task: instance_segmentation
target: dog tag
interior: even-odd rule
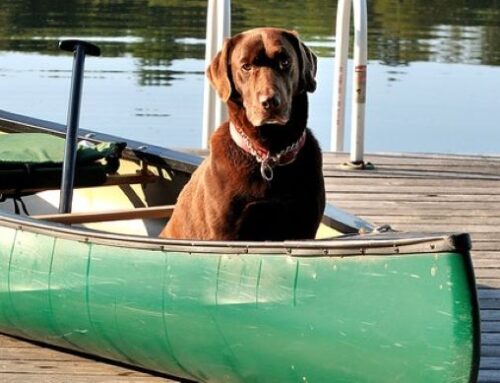
[[[262,178],[268,182],[272,181],[274,174],[273,169],[274,161],[272,158],[268,157],[262,161],[260,169]]]

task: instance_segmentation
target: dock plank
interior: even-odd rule
[[[390,224],[394,229],[411,231],[470,232],[473,245],[472,254],[476,277],[481,317],[482,343],[479,383],[500,382],[500,156],[393,154],[368,155],[366,159],[375,165],[375,170],[355,171],[342,169],[339,165],[349,160],[347,154],[324,153],[324,172],[327,191],[327,200],[337,206],[376,224]],[[173,381],[138,371],[31,344],[0,335],[0,373],[4,383],[23,383],[42,380],[47,383],[60,383],[70,381],[74,383],[100,382],[105,383],[123,382],[136,383],[148,383]]]
[[[86,376],[71,376],[71,383],[150,383],[168,382],[168,380],[164,380],[153,377],[137,377],[115,376],[96,376],[88,375]],[[29,382],[58,383],[68,383],[69,381],[67,375],[48,374],[41,375],[37,374],[13,374],[1,373],[2,383],[25,383]]]
[[[0,335],[0,382],[25,383],[31,382],[58,383],[68,382],[77,383],[113,383],[117,382],[138,383],[158,383],[179,382],[160,376],[156,376],[145,372],[119,365],[62,351],[3,335]]]

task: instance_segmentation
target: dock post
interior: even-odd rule
[[[206,36],[205,63],[205,69],[207,68],[218,51],[222,48],[225,38],[230,36],[231,32],[231,4],[230,0],[209,0],[207,11]],[[209,145],[209,140],[211,135],[215,130],[227,117],[227,112],[225,106],[218,97],[216,92],[211,86],[207,77],[205,75],[204,86],[203,117],[202,144],[202,148],[207,149]]]
[[[351,5],[353,9],[354,31],[353,67],[354,66],[353,76],[351,116],[351,143],[350,162],[343,165],[348,168],[357,169],[371,169],[373,165],[364,162],[364,137],[366,94],[367,64],[367,9],[366,0],[339,0],[337,10],[335,60],[333,91],[331,140],[331,151],[342,152],[344,147],[345,109],[347,66]]]
[[[336,28],[336,36],[334,76],[334,81],[333,85],[334,89],[332,109],[332,122],[331,145],[331,150],[337,152],[342,152],[344,144],[345,105],[346,80],[347,72],[347,64],[349,40],[349,32],[351,8],[351,0],[339,0],[337,9]]]
[[[364,150],[364,138],[366,95],[367,65],[367,11],[366,0],[353,0],[353,6],[354,28],[354,45],[353,58],[354,72],[353,72],[351,129],[351,151],[350,162],[356,165],[363,164]]]

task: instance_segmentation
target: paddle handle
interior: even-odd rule
[[[67,120],[67,127],[61,185],[59,213],[67,213],[71,212],[76,161],[79,120],[85,56],[87,54],[95,56],[100,56],[100,49],[91,43],[79,40],[64,40],[59,43],[60,49],[74,52],[73,68]]]

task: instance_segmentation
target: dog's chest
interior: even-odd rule
[[[291,238],[303,215],[304,204],[299,195],[295,193],[293,188],[275,188],[267,186],[261,188],[259,193],[240,196],[234,199],[231,209],[232,219],[235,228],[238,233],[237,237],[242,240],[248,239],[259,240],[280,240]]]
[[[291,200],[275,200],[263,200],[250,202],[244,206],[237,224],[238,230],[238,237],[243,240],[251,238],[255,240],[282,240],[290,236],[290,227],[297,224],[295,215],[298,207],[297,201]]]

